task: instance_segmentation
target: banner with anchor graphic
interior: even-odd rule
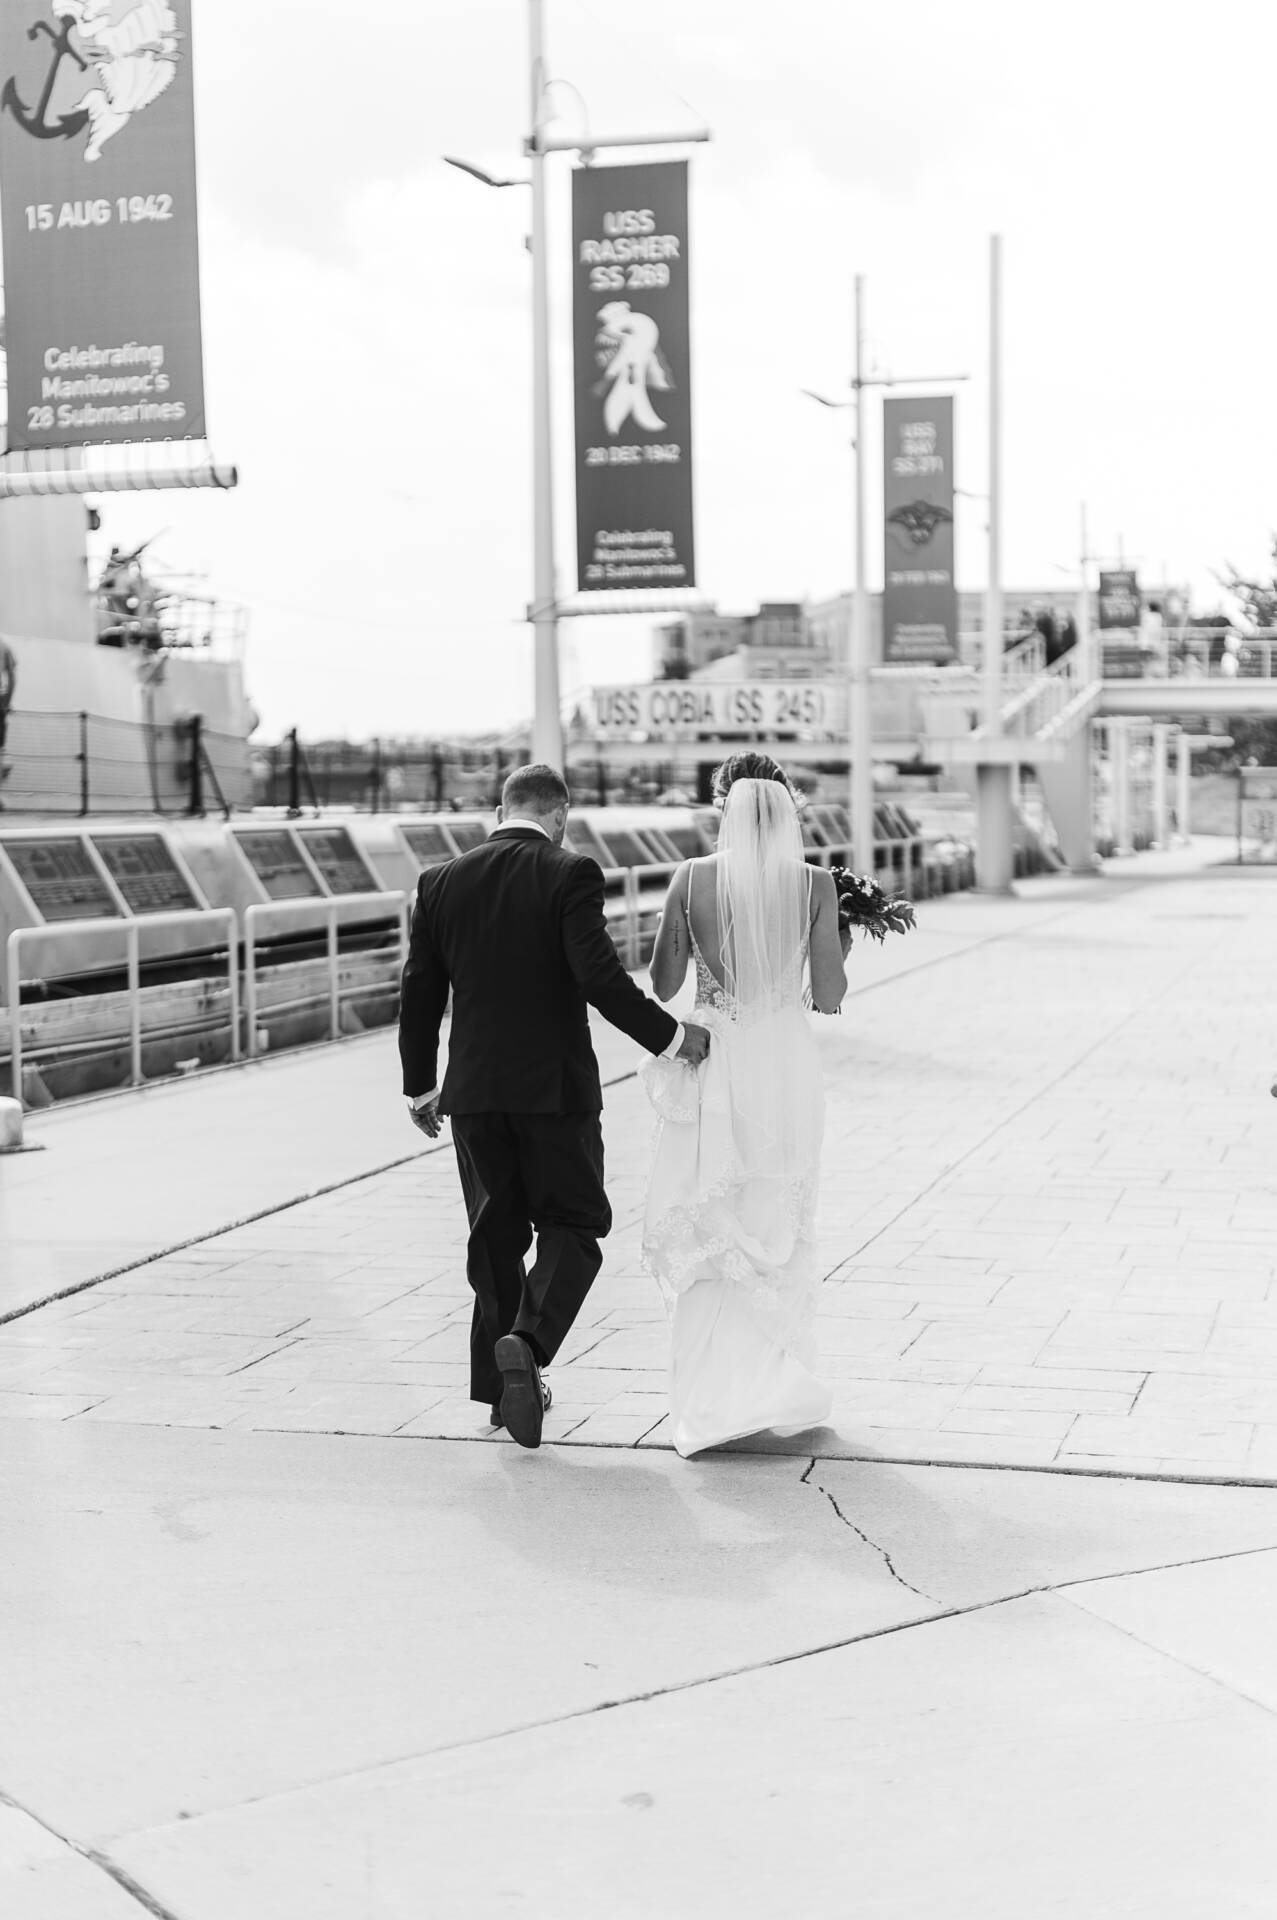
[[[0,7],[0,216],[2,220],[10,451],[205,436],[199,279],[191,44],[191,0],[4,0]]]
[[[948,664],[957,658],[957,601],[954,553],[954,411],[952,397],[916,398],[888,397],[884,402],[884,527],[885,549],[883,622],[884,658],[887,662]]]
[[[626,166],[580,166],[573,177],[573,288],[578,586],[585,592],[684,589],[694,585],[688,261],[688,163],[661,162]]]

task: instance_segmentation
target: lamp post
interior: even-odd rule
[[[530,179],[497,177],[463,159],[444,155],[445,161],[489,187],[531,186],[532,340],[533,447],[532,456],[533,592],[527,616],[533,630],[533,687],[532,760],[562,770],[564,760],[561,710],[558,601],[555,573],[549,291],[545,162],[548,149],[542,138],[542,116],[547,84],[544,38],[544,0],[528,0],[530,131],[524,143],[530,164]]]
[[[532,760],[564,771],[561,705],[557,594],[554,557],[553,473],[545,155],[541,142],[541,118],[546,89],[543,0],[529,0],[530,86],[530,136],[528,144],[532,187],[533,365],[533,500],[534,578],[530,615],[534,638],[534,710],[532,736]]]
[[[532,262],[533,504],[533,595],[527,614],[534,638],[534,708],[532,732],[532,759],[565,770],[561,706],[559,642],[560,613],[555,570],[549,283],[545,163],[550,152],[575,152],[589,159],[598,148],[674,145],[709,141],[709,128],[700,126],[651,135],[638,132],[568,135],[548,131],[545,103],[551,85],[545,51],[545,0],[528,0],[530,131],[523,145],[531,167],[529,179],[498,178],[462,159],[444,155],[445,161],[490,187],[530,186],[532,195],[530,250]]]
[[[976,885],[983,892],[1010,893],[1014,874],[1013,801],[1012,761],[1002,737],[1003,595],[1001,576],[1001,236],[991,236],[989,266],[989,424],[988,571],[985,597],[982,681],[983,739],[989,752],[977,765],[977,832]]]
[[[853,518],[853,583],[847,671],[850,799],[853,865],[858,872],[872,876],[874,869],[874,803],[869,598],[865,558],[866,446],[864,395],[869,388],[958,383],[968,376],[868,377],[864,368],[864,275],[856,274],[854,282],[854,350],[851,400],[834,400],[807,388],[801,391],[827,409],[853,409],[854,489]]]
[[[999,732],[1002,689],[1003,606],[1001,566],[1001,237],[995,234],[991,239],[990,256],[989,414],[988,495],[988,570],[985,602],[984,723],[989,733]]]

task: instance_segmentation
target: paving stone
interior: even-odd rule
[[[891,973],[816,1032],[826,1061],[829,1120],[819,1256],[828,1273],[819,1332],[839,1411],[821,1446],[890,1445],[903,1457],[971,1459],[973,1448],[1007,1463],[1215,1475],[1220,1460],[1277,1478],[1277,1195],[1271,1175],[1276,1111],[1254,1066],[1258,991],[1277,932],[1277,890],[1227,873],[1202,876],[1169,864],[1154,886],[1063,884],[1044,918],[1038,882],[1016,903],[937,902],[935,920],[1005,913],[1005,932],[975,952],[958,943],[922,971]],[[131,1405],[140,1424],[170,1405],[183,1420],[256,1417],[260,1407],[239,1397],[249,1380],[297,1418],[305,1405],[398,1408],[400,1393],[422,1402],[411,1427],[473,1437],[477,1417],[464,1398],[470,1305],[463,1274],[465,1231],[452,1153],[444,1149],[168,1255],[0,1330],[0,1391],[51,1417],[117,1422]],[[640,1263],[640,1214],[652,1125],[639,1086],[631,1079],[609,1089],[605,1125],[617,1223],[600,1277],[551,1377],[578,1444],[630,1445],[663,1391],[668,1342],[662,1309]],[[270,1085],[313,1103],[322,1056],[302,1071],[224,1077],[218,1111]],[[35,1127],[106,1131],[146,1104],[131,1095],[83,1117],[36,1116]],[[365,1088],[394,1085],[392,1036],[359,1042]],[[1169,949],[1158,917],[1195,912],[1205,891],[1241,918],[1180,922]],[[200,1111],[208,1089],[187,1086],[164,1097],[163,1126]],[[0,1221],[0,1257],[31,1263],[33,1239]],[[312,1178],[310,1134],[279,1177],[298,1188]],[[1048,1460],[1050,1434],[1073,1415],[1059,1459]],[[611,1058],[633,1060],[630,1044],[603,1034]],[[111,1245],[134,1245],[106,1218]],[[32,1179],[27,1159],[5,1177]],[[976,1418],[992,1432],[956,1431]]]

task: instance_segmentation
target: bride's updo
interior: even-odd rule
[[[784,770],[770,755],[756,751],[742,751],[727,758],[716,768],[712,778],[712,793],[714,805],[720,810],[732,786],[739,780],[774,781],[787,790],[796,808],[801,806],[802,798]]]

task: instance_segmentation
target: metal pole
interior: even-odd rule
[[[250,1060],[256,1058],[258,1050],[256,954],[255,942],[257,914],[255,903],[247,908],[244,915],[245,1019],[246,1054]]]
[[[985,605],[984,723],[990,733],[1001,732],[1003,609],[1001,574],[1001,443],[1001,235],[992,235],[990,243],[990,297],[988,571]]]
[[[288,818],[298,818],[301,812],[300,797],[300,751],[297,728],[293,727],[288,734],[289,754],[288,803],[287,812]]]
[[[228,1004],[230,1031],[231,1062],[238,1062],[241,1056],[237,928],[233,911],[228,910]]]
[[[1178,837],[1186,843],[1191,837],[1191,747],[1187,733],[1181,730],[1177,742],[1177,797],[1176,816]]]
[[[1080,550],[1079,555],[1080,585],[1076,621],[1078,636],[1077,644],[1078,652],[1077,668],[1079,684],[1089,684],[1098,677],[1098,661],[1092,659],[1092,637],[1090,627],[1090,612],[1088,578],[1088,542],[1086,506],[1084,502],[1080,506]]]
[[[977,885],[983,892],[1010,893],[1015,869],[1011,764],[997,756],[1002,729],[1003,633],[1003,601],[1001,579],[1001,236],[993,235],[990,242],[988,574],[985,601],[983,674],[982,678],[984,731],[991,748],[987,760],[977,766]]]
[[[7,996],[10,1031],[12,1093],[15,1100],[23,1104],[22,1036],[21,1023],[21,966],[20,951],[22,929],[17,929],[11,934],[7,943]]]
[[[857,873],[874,875],[874,801],[869,656],[870,652],[869,615],[865,559],[866,434],[864,360],[864,275],[855,275],[854,335],[855,453],[854,546],[854,577],[848,663],[850,788],[853,864]]]
[[[130,1014],[130,1045],[131,1085],[140,1086],[143,1080],[142,1067],[139,935],[139,926],[137,920],[131,920],[126,927],[127,973]]]
[[[1167,767],[1168,759],[1168,726],[1158,721],[1152,728],[1152,782],[1153,844],[1162,850],[1169,844]]]
[[[1116,716],[1110,723],[1111,757],[1113,787],[1115,852],[1120,855],[1130,854],[1133,850],[1131,835],[1130,751],[1128,719]]]
[[[200,713],[191,714],[189,724],[190,766],[187,813],[191,816],[202,816],[204,812],[203,785],[203,745],[202,740],[203,718]]]
[[[554,545],[549,289],[546,204],[545,155],[540,145],[540,124],[546,85],[543,0],[529,0],[531,135],[529,145],[531,171],[533,308],[533,501],[534,569],[533,598],[530,614],[534,636],[534,711],[532,737],[532,760],[563,770],[557,604]]]
[[[329,972],[330,1038],[335,1041],[340,1038],[340,1020],[338,952],[337,906],[335,901],[328,901],[326,910],[327,926],[327,952]]]
[[[88,712],[82,710],[79,714],[80,817],[87,817],[90,810],[89,716]]]

